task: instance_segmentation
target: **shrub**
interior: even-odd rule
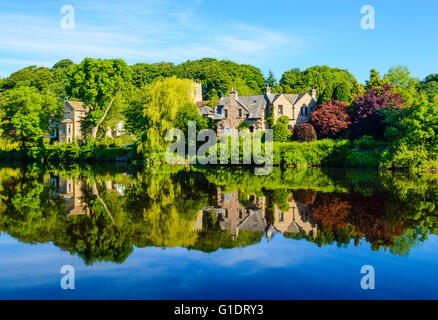
[[[303,124],[298,125],[294,128],[293,135],[293,140],[299,142],[311,142],[316,140],[316,134],[315,130],[311,124],[305,123]]]
[[[244,120],[244,121],[241,122],[238,127],[239,130],[249,128],[248,123],[248,122]]]
[[[282,123],[277,123],[272,127],[273,131],[273,140],[277,142],[285,142],[288,140],[289,136],[289,131],[286,124]]]

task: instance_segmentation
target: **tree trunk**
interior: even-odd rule
[[[92,128],[92,132],[93,140],[96,141],[97,135],[98,130],[101,123],[102,123],[106,116],[116,97],[120,91],[120,87],[117,92],[111,100],[104,113],[104,114],[97,124]]]

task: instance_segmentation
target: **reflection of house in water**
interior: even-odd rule
[[[217,198],[217,206],[204,207],[199,214],[195,225],[195,229],[202,229],[202,218],[205,213],[212,211],[216,213],[222,230],[229,230],[234,240],[239,236],[239,230],[243,230],[253,232],[265,232],[269,240],[275,232],[288,233],[299,233],[316,237],[316,226],[310,218],[310,214],[307,207],[297,204],[292,197],[288,200],[289,206],[289,210],[283,211],[275,206],[273,220],[267,217],[266,202],[266,198],[253,195],[242,195],[239,200],[239,190],[228,193],[224,193],[218,187]]]
[[[65,203],[64,206],[64,213],[70,216],[74,215],[78,215],[89,214],[89,209],[86,205],[82,200],[82,196],[83,197],[81,188],[82,182],[79,178],[75,180],[70,177],[66,178],[61,177],[61,175],[51,174],[48,182],[51,188],[52,188],[51,195],[57,197],[62,197]]]

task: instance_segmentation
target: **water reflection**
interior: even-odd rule
[[[255,244],[265,237],[269,240],[278,234],[295,241],[300,239],[322,246],[335,243],[339,246],[358,245],[364,241],[369,242],[374,250],[388,249],[392,254],[407,255],[412,247],[426,240],[429,234],[438,232],[436,175],[430,174],[413,177],[400,174],[353,171],[326,171],[319,169],[281,171],[277,169],[269,176],[253,176],[251,170],[237,169],[215,169],[166,167],[151,171],[128,172],[122,168],[105,169],[96,167],[71,170],[52,170],[37,168],[1,168],[0,173],[0,230],[26,243],[52,242],[60,248],[80,257],[89,265],[97,261],[109,261],[121,263],[132,253],[134,246],[182,247],[210,252],[223,248],[233,248]]]

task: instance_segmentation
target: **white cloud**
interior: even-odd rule
[[[76,30],[62,30],[59,24],[61,15],[50,17],[22,13],[18,15],[13,13],[0,13],[0,75],[6,76],[12,63],[16,69],[31,64],[50,66],[60,59],[69,58],[79,63],[84,57],[123,58],[129,63],[167,61],[179,63],[189,59],[208,57],[233,60],[237,62],[257,65],[269,59],[274,59],[285,55],[292,56],[302,51],[304,41],[300,37],[233,21],[227,21],[219,25],[208,21],[197,11],[200,1],[195,1],[188,5],[173,2],[153,0],[145,4],[137,2],[133,5],[119,4],[105,7],[102,3],[89,5],[79,1],[76,5]]]

